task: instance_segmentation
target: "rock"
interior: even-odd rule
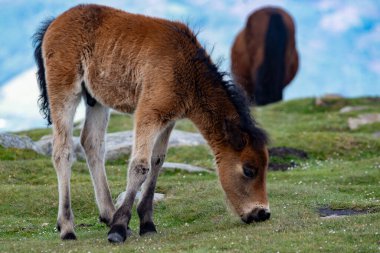
[[[376,138],[380,138],[380,132],[375,132],[374,134],[373,132],[373,137]]]
[[[108,160],[112,160],[116,159],[121,156],[130,154],[132,150],[133,140],[133,131],[125,131],[123,132],[119,132],[107,134],[106,145],[106,151],[107,149],[106,158]],[[198,133],[191,133],[183,131],[178,130],[174,130],[171,134],[169,141],[169,147],[184,146],[206,145],[206,142],[202,136]]]
[[[315,100],[315,105],[319,107],[324,106],[328,106],[333,102],[343,99],[344,98],[340,95],[338,94],[327,94],[321,97],[317,97]]]
[[[114,160],[120,157],[130,154],[132,150],[133,140],[133,131],[125,131],[121,132],[111,133],[107,134],[106,143],[106,160]]]
[[[43,136],[40,140],[35,143],[41,150],[45,155],[51,155],[52,151],[52,142],[51,140],[52,136],[50,135],[45,135],[47,136]]]
[[[51,140],[52,136],[50,135],[46,135],[48,136],[44,136],[38,141],[34,143],[39,147],[39,148],[44,155],[51,155],[52,153],[52,142]]]
[[[169,147],[182,146],[188,146],[205,145],[207,144],[202,135],[198,133],[192,133],[178,130],[174,130],[171,135],[169,141]]]
[[[35,142],[35,145],[40,149],[42,154],[47,155],[52,155],[52,135],[46,135],[48,136],[43,136],[39,141]],[[84,159],[85,159],[85,154],[80,144],[80,138],[78,137],[73,137],[74,149],[75,158]]]
[[[343,113],[342,114],[351,112],[364,110],[368,108],[367,106],[346,106],[342,108],[341,108],[339,112],[339,113]]]
[[[0,145],[4,147],[5,148],[9,148],[26,149],[30,149],[35,151],[38,153],[42,153],[41,149],[28,137],[26,136],[18,136],[13,134],[5,133],[0,133]]]
[[[344,97],[342,95],[338,94],[326,94],[320,98],[323,98],[321,99],[332,100],[343,99]]]
[[[115,160],[124,155],[128,155],[131,153],[133,142],[133,131],[122,131],[124,132],[108,133],[106,139],[106,160]],[[169,141],[169,147],[184,146],[204,145],[207,143],[202,136],[198,133],[190,133],[178,130],[174,130],[171,135]],[[37,147],[41,150],[43,154],[48,155],[52,155],[52,137],[50,134],[49,136],[45,136],[35,143]],[[85,159],[85,155],[80,143],[80,137],[73,137],[74,147],[76,157],[81,159]]]
[[[178,163],[166,162],[165,162],[162,167],[163,170],[173,170],[177,169],[182,170],[189,172],[212,172],[204,168],[187,164]]]
[[[315,105],[318,106],[323,106],[325,104],[321,98],[316,98],[315,101]]]
[[[126,195],[126,192],[124,191],[119,194],[116,200],[116,202],[115,207],[118,208],[121,206],[122,202],[124,199]],[[154,195],[153,202],[155,203],[161,201],[165,198],[165,194],[159,193],[154,193]],[[140,200],[141,196],[141,192],[139,191],[136,196],[135,201],[136,202],[138,202]]]
[[[354,130],[358,128],[363,125],[371,124],[373,123],[380,122],[380,114],[363,114],[361,115],[360,115],[356,118],[352,118],[351,116],[348,120],[349,129]]]

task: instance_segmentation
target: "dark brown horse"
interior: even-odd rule
[[[295,25],[290,15],[285,10],[278,8],[268,7],[256,11],[251,14],[248,19],[245,27],[237,36],[231,51],[231,69],[235,81],[245,89],[252,103],[259,105],[264,105],[282,100],[284,87],[289,84],[296,74],[298,69],[298,54],[296,49],[295,34]]]
[[[140,219],[140,234],[156,231],[153,221],[153,196],[159,171],[164,161],[169,137],[176,120],[187,117],[194,122],[211,147],[215,155],[220,182],[231,205],[245,223],[267,220],[270,215],[266,189],[266,175],[268,163],[267,138],[264,131],[258,128],[250,113],[242,91],[232,83],[225,80],[188,27],[181,23],[129,13],[108,7],[93,5],[80,5],[67,11],[52,21],[45,23],[35,35],[35,56],[38,67],[38,78],[41,91],[40,106],[46,117],[53,125],[53,162],[57,173],[59,193],[58,228],[62,239],[75,239],[73,214],[71,208],[70,185],[71,166],[73,161],[73,144],[72,137],[74,113],[82,97],[87,103],[85,123],[81,135],[81,143],[86,155],[94,186],[101,221],[111,226],[108,236],[109,242],[122,242],[126,239],[132,208],[137,191],[142,187],[142,197],[136,208]],[[134,143],[128,171],[126,197],[119,209],[115,210],[107,182],[104,163],[105,137],[109,115],[109,107],[122,112],[135,114]]]

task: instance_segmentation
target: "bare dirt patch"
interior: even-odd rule
[[[288,170],[297,166],[297,162],[296,162],[290,159],[303,160],[305,160],[309,158],[308,154],[305,151],[298,149],[287,147],[274,147],[269,149],[269,155],[270,157],[269,170],[276,171],[284,171]]]

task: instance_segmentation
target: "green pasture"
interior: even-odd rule
[[[322,106],[316,106],[313,98],[283,102],[263,107],[252,109],[252,113],[271,136],[271,147],[290,147],[300,149],[308,153],[309,159],[294,159],[296,166],[286,171],[272,171],[268,173],[268,191],[272,216],[269,221],[247,225],[243,223],[228,210],[216,173],[187,173],[179,171],[163,172],[159,178],[157,191],[166,195],[165,199],[155,205],[155,222],[159,233],[142,237],[138,236],[138,220],[135,210],[130,224],[134,234],[123,244],[114,245],[107,242],[108,228],[99,222],[91,180],[85,161],[77,161],[72,168],[72,204],[78,241],[61,241],[55,227],[58,201],[57,180],[50,158],[39,155],[32,151],[0,148],[0,252],[380,252],[380,139],[372,135],[380,129],[380,124],[363,126],[353,131],[348,128],[347,120],[360,114],[380,112],[380,100],[375,98],[333,99]],[[169,148],[167,162],[181,162],[214,169],[213,156],[207,146]],[[126,177],[126,158],[107,163],[107,174],[114,199],[125,189]],[[112,115],[108,132],[131,130],[133,120],[132,116]],[[362,210],[365,214],[325,219],[320,217],[319,208]],[[35,140],[50,132],[49,128],[24,131],[16,134],[29,136]],[[344,114],[338,112],[343,106],[365,105],[367,109]],[[197,131],[191,122],[184,120],[177,123],[177,128],[189,131]]]

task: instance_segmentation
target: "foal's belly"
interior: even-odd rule
[[[133,112],[136,107],[142,86],[144,76],[142,68],[144,67],[139,61],[136,52],[142,51],[136,45],[130,44],[126,46],[125,37],[122,36],[115,40],[109,40],[105,39],[103,43],[98,43],[94,50],[93,54],[87,58],[85,73],[89,82],[88,86],[91,92],[98,101],[109,107],[119,111],[129,113]]]
[[[102,104],[106,106],[121,112],[128,113],[133,113],[137,105],[138,99],[141,89],[141,85],[133,80],[125,77],[125,73],[121,72],[113,71],[108,71],[100,69],[96,71],[96,75],[91,77],[91,76],[87,79],[86,86],[97,101]]]
[[[137,105],[138,97],[138,93],[136,85],[114,83],[114,85],[106,85],[99,90],[100,93],[95,95],[99,100],[103,104],[118,111],[126,113],[133,113]]]

